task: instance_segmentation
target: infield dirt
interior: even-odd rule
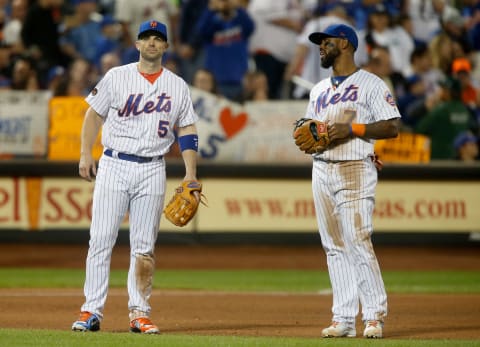
[[[330,320],[331,294],[239,293],[212,292],[185,290],[180,291],[154,290],[151,301],[153,309],[151,317],[164,333],[178,334],[260,336],[317,337]],[[389,314],[385,328],[385,337],[407,339],[480,339],[480,293],[443,295],[389,294]],[[157,246],[156,255],[157,269],[313,269],[326,270],[325,256],[320,246],[291,247],[283,246],[213,246],[194,245],[175,246]],[[82,289],[0,289],[0,305],[3,313],[0,317],[0,325],[4,328],[69,330],[83,301]],[[480,270],[480,251],[478,247],[412,247],[375,246],[382,270],[406,270],[410,271],[433,270]],[[0,267],[29,267],[84,268],[88,245],[12,244],[0,244]],[[115,288],[109,290],[102,331],[123,332],[128,330],[127,293],[125,288]],[[112,259],[112,269],[128,269],[129,249],[127,245],[116,245]],[[357,335],[361,336],[362,324],[357,323]]]

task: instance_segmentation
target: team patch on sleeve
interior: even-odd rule
[[[91,95],[94,96],[98,93],[98,92],[97,88],[95,88],[91,91]]]
[[[388,91],[386,91],[385,94],[385,99],[387,102],[388,103],[392,106],[396,106],[396,104],[394,98],[390,92]]]

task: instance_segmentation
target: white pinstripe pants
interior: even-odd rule
[[[373,231],[372,220],[377,180],[377,171],[370,158],[363,160],[331,163],[315,160],[313,165],[312,176],[312,187],[319,231],[323,247],[326,253],[329,274],[333,292],[333,301],[332,312],[334,321],[343,322],[354,322],[359,310],[360,302],[362,307],[362,320],[383,320],[387,313],[387,297],[378,262],[371,241],[371,235]]]
[[[149,313],[151,308],[148,301],[150,293],[145,294],[137,280],[135,270],[137,254],[153,254],[158,233],[161,214],[163,209],[166,185],[165,163],[163,159],[147,163],[138,163],[113,158],[103,155],[100,160],[93,195],[92,218],[88,255],[86,262],[86,277],[84,286],[85,302],[80,310],[96,313],[102,317],[108,290],[111,258],[113,248],[117,238],[120,225],[128,210],[130,229],[130,264],[127,284],[129,296],[128,309]]]

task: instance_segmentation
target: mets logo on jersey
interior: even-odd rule
[[[353,102],[357,101],[358,97],[358,91],[359,87],[353,84],[352,84],[347,87],[341,92],[330,94],[331,88],[329,88],[321,93],[319,95],[316,100],[315,105],[315,111],[317,114],[328,107],[330,105],[334,105],[340,102],[342,103],[347,102]]]
[[[143,100],[144,94],[142,93],[140,94],[131,94],[126,101],[125,105],[119,109],[118,114],[119,117],[128,117],[132,115],[137,116],[141,114],[149,114],[155,112],[161,112],[170,113],[172,106],[172,102],[171,97],[164,93],[156,97],[156,100],[149,100],[145,101]]]
[[[390,105],[395,107],[396,105],[394,98],[390,92],[388,91],[386,91],[384,96],[386,101],[388,101],[386,102],[390,104]]]

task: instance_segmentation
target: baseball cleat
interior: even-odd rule
[[[82,311],[79,316],[78,320],[73,323],[72,328],[73,331],[79,331],[83,332],[90,331],[96,331],[100,330],[100,321],[99,317],[95,314],[86,311]]]
[[[366,321],[365,328],[363,335],[364,337],[369,338],[382,338],[383,336],[383,322],[378,320],[368,320],[370,321]]]
[[[135,333],[154,334],[158,334],[159,330],[157,326],[153,324],[151,320],[147,317],[141,317],[131,320],[130,325],[130,331]]]
[[[333,321],[330,326],[322,330],[322,337],[327,338],[351,337],[355,337],[356,335],[356,331],[354,323],[338,322]]]

